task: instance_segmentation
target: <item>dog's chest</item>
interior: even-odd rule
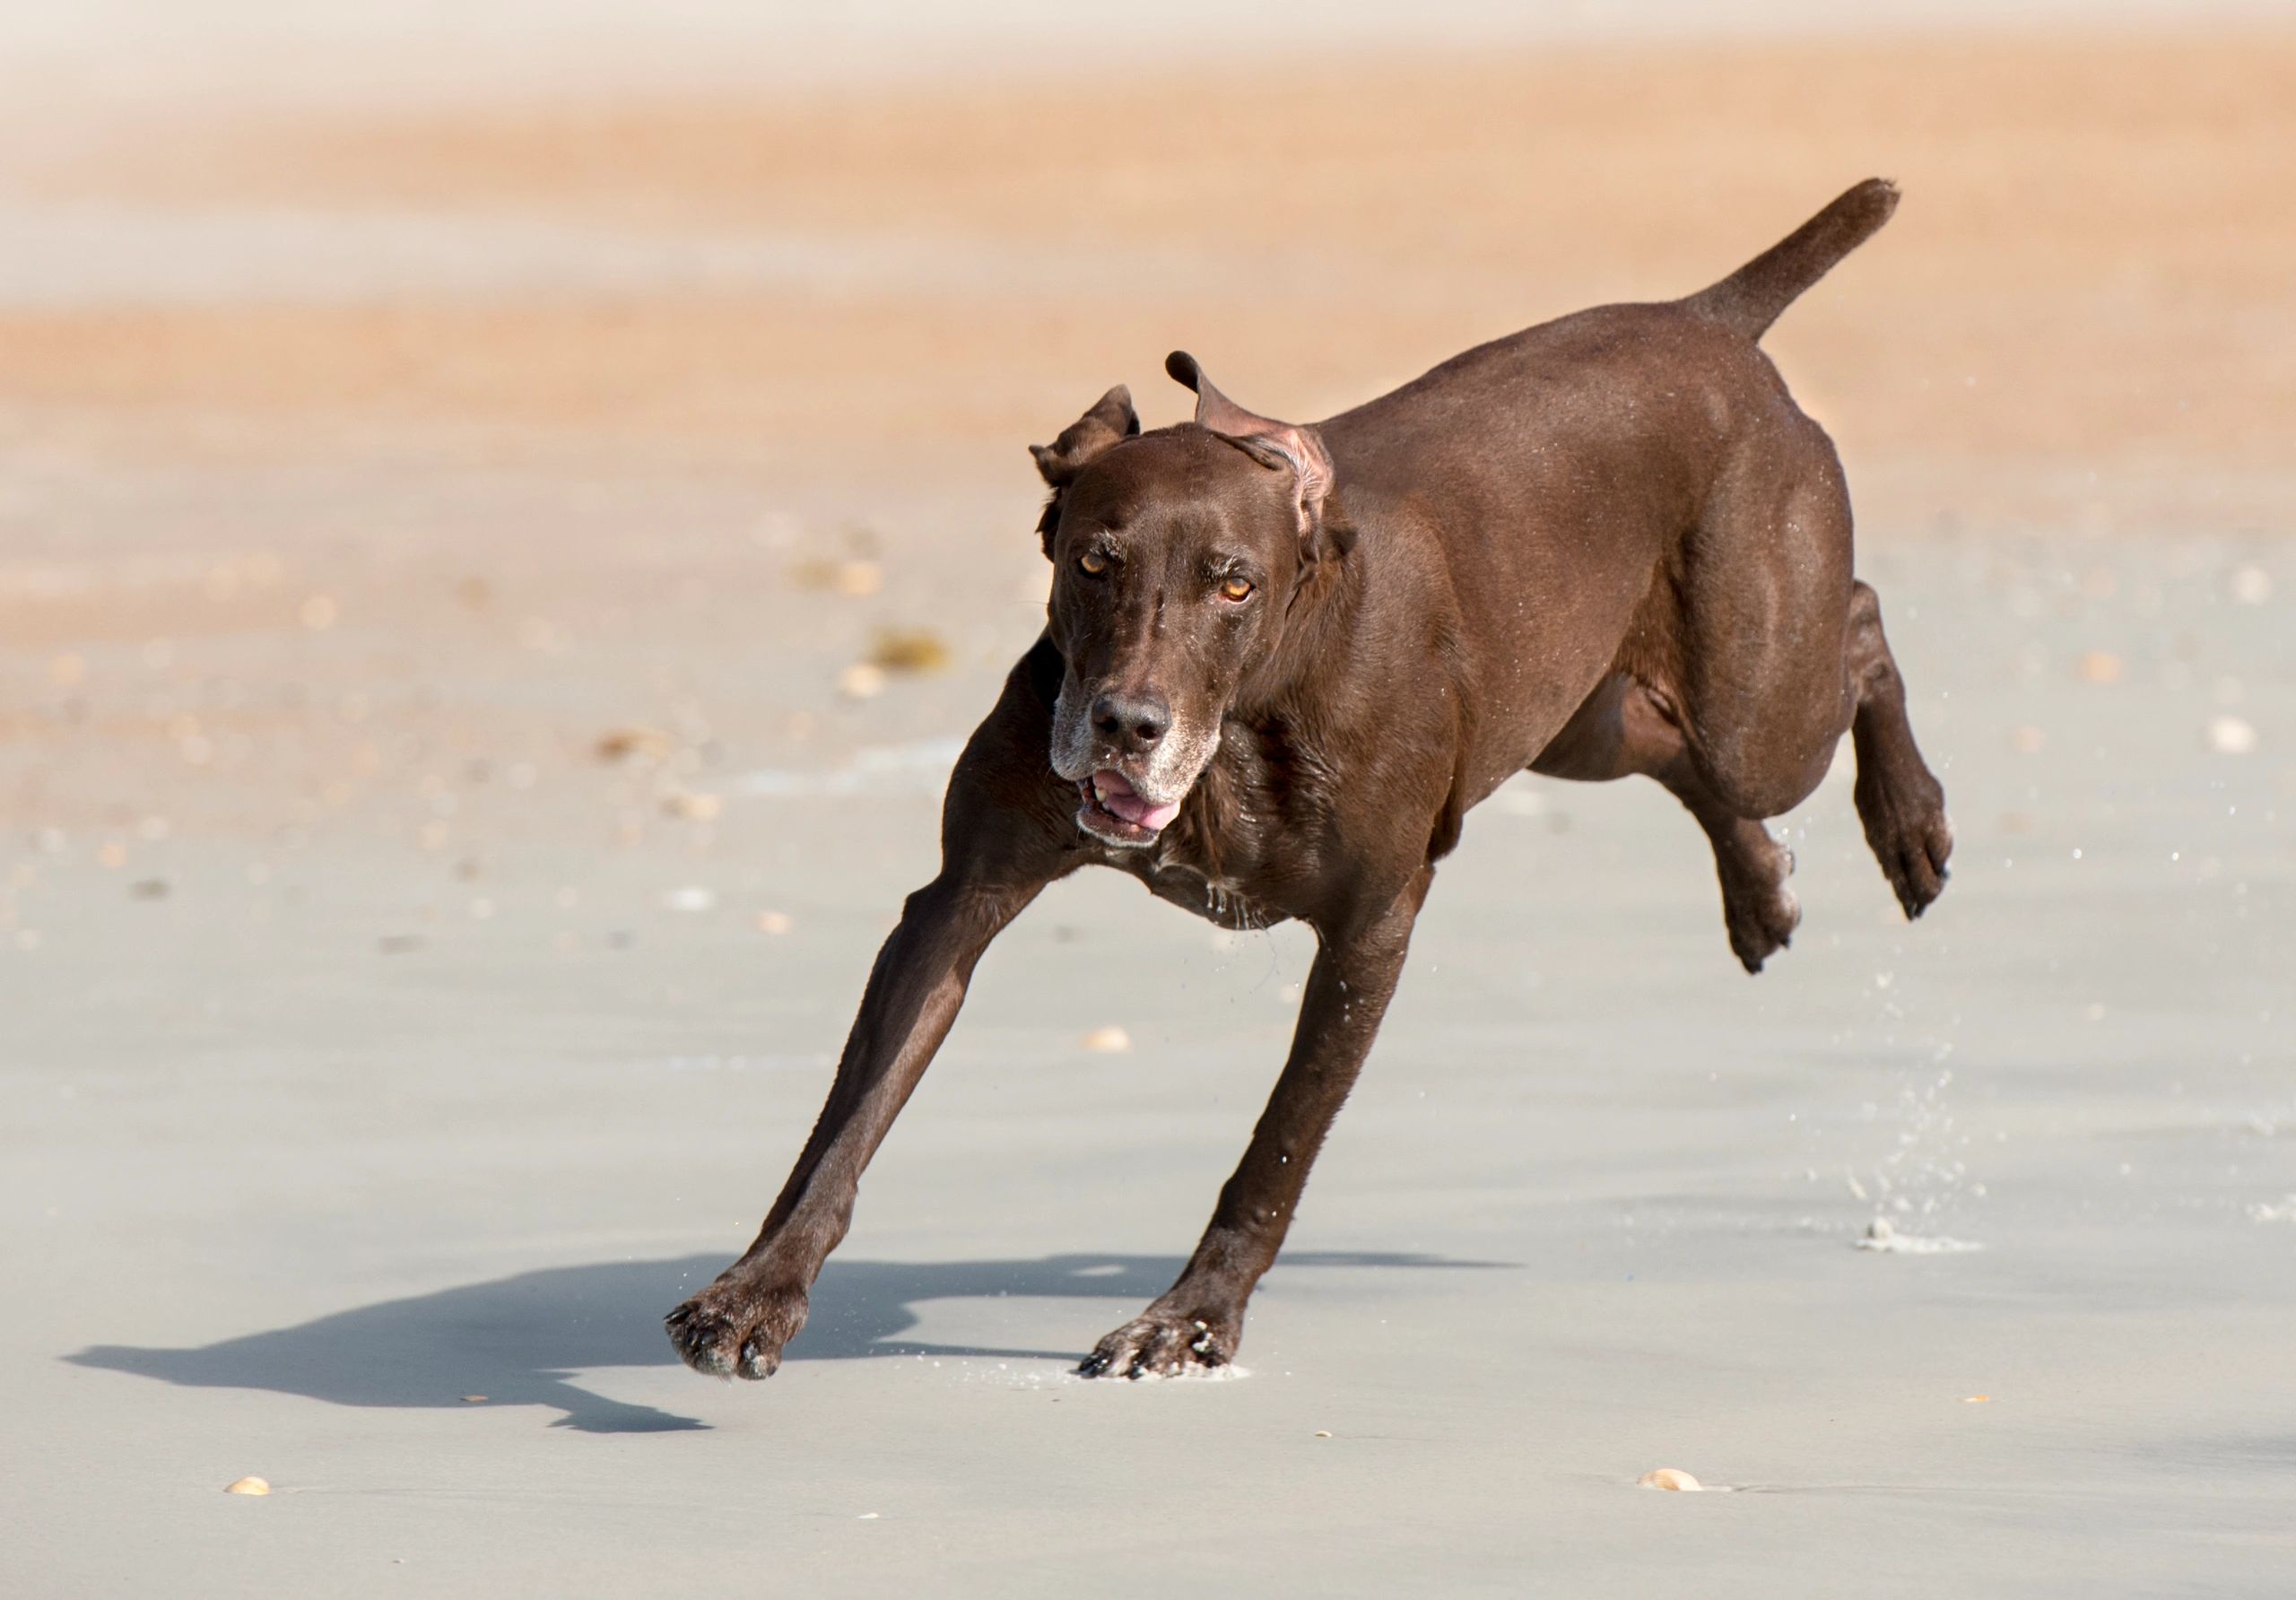
[[[1264,905],[1249,897],[1239,883],[1192,865],[1160,862],[1148,865],[1139,874],[1155,895],[1226,928],[1239,930],[1268,927],[1290,919],[1290,913]]]
[[[1183,808],[1181,816],[1157,844],[1122,863],[1158,897],[1224,927],[1240,930],[1272,926],[1303,913],[1293,902],[1300,885],[1315,880],[1328,807],[1322,769],[1289,748],[1276,729],[1242,727],[1231,723],[1223,732],[1221,748]]]

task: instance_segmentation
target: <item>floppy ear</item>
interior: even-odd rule
[[[1142,430],[1126,386],[1115,386],[1049,445],[1029,447],[1043,479],[1052,491],[1042,514],[1038,530],[1047,560],[1050,560],[1063,491],[1091,462],[1124,439],[1137,435]]]
[[[1314,430],[1261,416],[1237,405],[1214,387],[1193,357],[1183,351],[1169,354],[1165,367],[1170,377],[1196,394],[1198,401],[1195,421],[1201,426],[1244,444],[1255,456],[1276,457],[1269,465],[1288,466],[1294,477],[1300,530],[1310,558],[1315,554],[1323,521],[1324,503],[1332,485],[1333,467],[1326,449]]]
[[[1065,487],[1091,462],[1116,444],[1142,431],[1127,387],[1120,384],[1110,389],[1049,446],[1030,446],[1031,452],[1046,483],[1056,491]]]

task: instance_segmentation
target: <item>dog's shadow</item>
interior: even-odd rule
[[[697,1257],[545,1269],[346,1310],[296,1326],[187,1348],[95,1345],[64,1358],[83,1367],[132,1373],[187,1387],[238,1388],[299,1395],[340,1405],[456,1407],[480,1395],[489,1405],[541,1405],[560,1413],[552,1425],[605,1433],[703,1429],[700,1421],[592,1394],[570,1379],[577,1370],[668,1364],[676,1360],[659,1325],[663,1309],[716,1275],[723,1257]],[[791,1361],[921,1355],[1071,1361],[1079,1353],[938,1344],[900,1339],[920,1321],[915,1307],[931,1300],[1004,1297],[1091,1297],[1136,1306],[1163,1291],[1183,1263],[1163,1257],[1066,1255],[1033,1260],[930,1263],[832,1260],[813,1289],[810,1321],[787,1352]],[[1399,1253],[1303,1252],[1283,1258],[1285,1269],[1469,1267],[1498,1265]]]

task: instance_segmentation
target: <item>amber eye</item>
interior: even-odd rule
[[[1102,575],[1107,571],[1109,565],[1108,558],[1098,552],[1087,552],[1079,558],[1078,565],[1084,573],[1093,576]]]
[[[1221,594],[1231,602],[1240,602],[1249,597],[1254,590],[1253,582],[1239,575],[1228,577],[1221,586]]]

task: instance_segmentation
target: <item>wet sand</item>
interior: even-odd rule
[[[564,85],[545,97],[205,95],[16,110],[0,181],[0,1106],[5,1273],[0,1575],[13,1592],[635,1592],[700,1583],[1053,1595],[1217,1581],[1255,1592],[2280,1593],[2295,1558],[2296,1391],[2283,1371],[2296,1290],[2296,387],[2295,238],[2296,42],[2182,37],[1545,42],[1461,56],[1327,53],[1281,81],[1146,59],[1093,93],[1063,81]],[[1960,830],[1954,885],[1920,926],[1903,926],[1858,835],[1844,768],[1790,819],[1805,928],[1758,980],[1735,969],[1699,831],[1653,787],[1517,785],[1476,813],[1422,919],[1407,980],[1227,1382],[1090,1386],[1065,1368],[1177,1269],[1274,1078],[1309,953],[1302,935],[1222,935],[1108,876],[1058,886],[992,950],[952,1042],[883,1152],[785,1370],[766,1386],[716,1386],[674,1364],[657,1319],[746,1240],[817,1107],[869,959],[902,894],[931,873],[936,782],[1042,604],[1026,444],[1124,378],[1153,422],[1182,413],[1158,363],[1182,344],[1250,404],[1320,415],[1527,319],[1712,279],[1870,170],[1907,187],[1892,227],[1781,323],[1768,347],[1844,448],[1874,581]],[[839,683],[891,632],[926,630],[947,662],[855,699]],[[1856,1250],[1874,1219],[1963,1253]],[[1743,1493],[1681,1497],[1633,1487],[1662,1465]]]

